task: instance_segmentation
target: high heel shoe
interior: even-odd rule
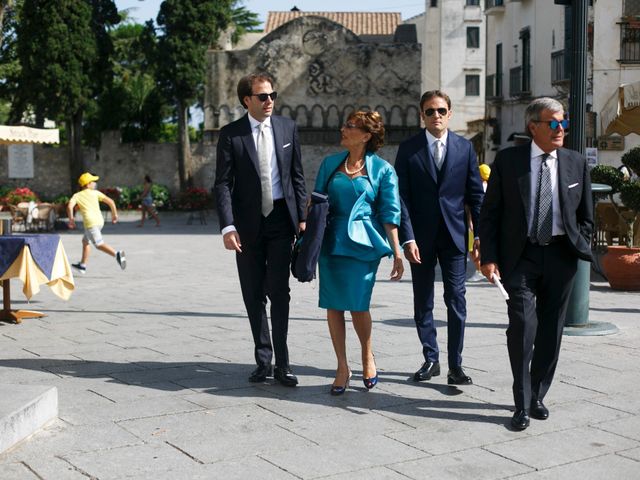
[[[363,376],[363,381],[364,385],[368,390],[372,389],[375,385],[377,385],[379,377],[377,371],[375,376],[370,378],[364,378]]]
[[[348,389],[350,380],[352,375],[351,371],[349,371],[349,374],[347,378],[346,382],[344,386],[340,386],[332,385],[330,392],[331,396],[338,396],[344,394],[347,389]]]
[[[376,386],[377,385],[379,377],[378,376],[377,367],[376,370],[376,375],[373,377],[368,378],[364,377],[364,371],[363,374],[363,382],[365,387],[369,390]],[[375,365],[375,356],[372,352],[372,356],[374,363],[374,367]]]

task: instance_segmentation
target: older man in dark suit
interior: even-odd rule
[[[470,142],[448,129],[448,122],[452,114],[450,99],[443,91],[435,90],[424,93],[420,102],[421,116],[426,129],[400,145],[395,164],[399,180],[399,189],[404,208],[399,234],[407,258],[411,264],[414,299],[414,317],[425,361],[413,377],[417,381],[429,380],[440,373],[439,352],[433,315],[434,297],[435,265],[440,262],[444,287],[444,300],[447,307],[448,357],[449,369],[446,382],[451,385],[466,385],[473,383],[462,367],[462,354],[466,314],[465,285],[468,229],[465,207],[469,208],[474,226],[478,224],[478,218],[484,193],[474,150]],[[477,254],[477,241],[473,249]]]
[[[249,114],[223,127],[217,146],[217,164],[215,190],[219,220],[225,248],[236,251],[236,259],[243,298],[250,322],[255,346],[255,359],[257,366],[248,379],[252,382],[263,382],[271,375],[284,386],[295,386],[298,382],[290,367],[287,344],[290,292],[288,283],[292,244],[295,234],[304,229],[306,209],[306,191],[296,125],[292,120],[272,115],[277,94],[273,87],[274,81],[268,74],[254,74],[242,77],[237,88],[238,98]],[[270,337],[266,310],[267,296],[271,303],[272,343]],[[275,371],[271,362],[275,352]]]
[[[539,98],[530,103],[525,112],[525,123],[533,141],[525,145],[509,148],[499,152],[494,163],[480,217],[482,272],[491,282],[501,278],[510,298],[507,302],[509,322],[507,333],[507,343],[514,381],[513,390],[515,409],[511,424],[515,430],[524,430],[530,425],[530,417],[542,420],[548,418],[549,412],[543,402],[551,384],[557,364],[568,301],[577,267],[577,259],[591,260],[592,202],[589,172],[585,158],[576,152],[562,148],[565,131],[568,127],[562,104],[552,98]]]

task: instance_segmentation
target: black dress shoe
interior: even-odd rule
[[[526,410],[522,409],[523,410],[516,410],[511,420],[511,424],[514,429],[520,431],[525,430],[530,424],[530,419],[528,414]]]
[[[265,381],[269,377],[273,375],[273,369],[271,365],[259,365],[251,374],[249,378],[249,382],[256,383],[260,383]]]
[[[467,376],[462,367],[454,367],[449,370],[447,376],[447,383],[450,385],[468,385],[472,384],[472,379],[468,376]]]
[[[549,410],[545,406],[540,400],[532,400],[530,407],[530,417],[540,420],[546,420],[549,416]]]
[[[274,379],[281,383],[282,385],[290,387],[294,387],[298,384],[298,380],[296,376],[292,373],[290,367],[280,367],[276,366],[274,370]]]
[[[435,362],[425,361],[421,367],[414,375],[414,381],[421,381],[430,380],[432,377],[440,375],[440,367],[439,362]]]

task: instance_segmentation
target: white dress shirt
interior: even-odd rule
[[[447,148],[448,130],[445,130],[441,138],[437,138],[434,136],[425,128],[426,137],[428,145],[429,150],[433,158],[435,158],[435,143],[438,139],[441,143],[440,149],[441,151],[441,157],[444,161],[446,154]]]

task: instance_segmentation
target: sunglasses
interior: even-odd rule
[[[256,96],[261,102],[265,102],[269,98],[273,101],[275,101],[278,95],[278,94],[276,91],[269,93],[252,94],[251,96]]]
[[[551,129],[554,130],[558,129],[559,126],[562,126],[563,130],[564,130],[568,129],[569,125],[569,121],[568,119],[564,119],[560,121],[556,120],[548,121],[535,121],[535,123],[544,123],[548,124]]]
[[[433,116],[437,111],[440,116],[445,116],[448,112],[449,111],[445,108],[439,108],[435,109],[433,108],[429,108],[425,110],[424,109],[424,114],[428,117],[429,117]]]
[[[350,122],[346,122],[343,124],[343,128],[350,129],[352,129],[361,128],[361,127],[354,123]]]

